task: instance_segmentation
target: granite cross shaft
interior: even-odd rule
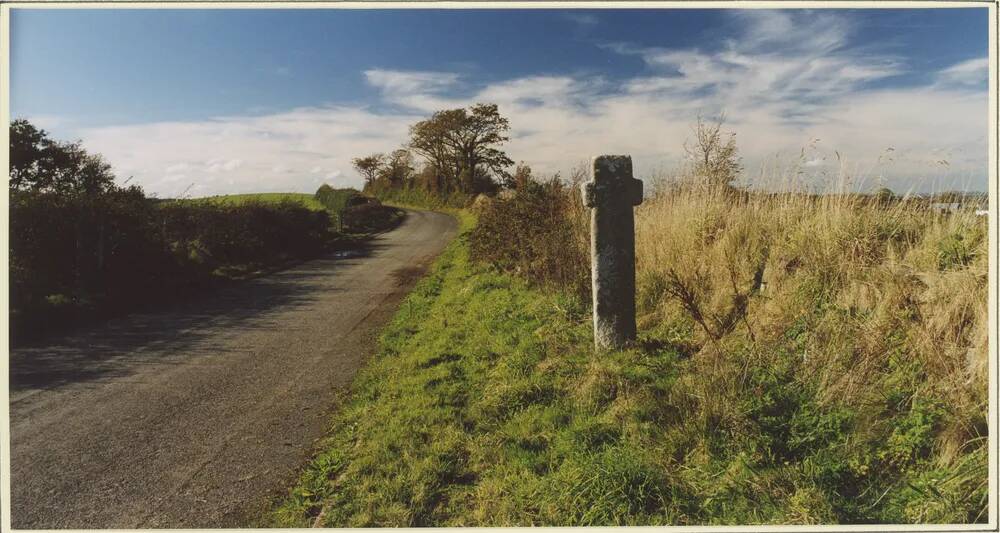
[[[633,178],[631,156],[604,155],[593,158],[593,180],[585,183],[582,190],[584,204],[591,208],[591,254],[594,336],[596,349],[617,349],[636,338],[635,305],[635,244],[633,207],[640,204],[643,198],[643,182]]]

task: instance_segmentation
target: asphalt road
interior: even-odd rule
[[[400,227],[375,239],[369,256],[323,258],[221,290],[163,312],[132,315],[51,343],[20,348],[11,354],[11,498],[13,528],[186,528],[237,527],[266,507],[270,499],[288,489],[327,428],[338,398],[373,351],[375,334],[393,313],[402,297],[457,230],[455,219],[438,213],[411,211]]]

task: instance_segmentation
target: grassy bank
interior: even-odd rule
[[[553,290],[554,275],[536,284],[470,259],[471,216],[463,215],[463,232],[411,294],[381,338],[377,356],[360,375],[321,452],[273,515],[275,525],[389,526],[981,522],[987,519],[986,264],[985,219],[966,213],[942,214],[909,205],[791,195],[731,197],[730,193],[690,190],[652,197],[636,212],[640,341],[632,350],[593,354],[588,310],[570,290]],[[576,249],[551,249],[568,241],[565,233],[514,226],[548,218],[523,213],[519,220],[499,212],[480,216],[512,221],[502,241],[529,254],[508,260],[521,275],[577,256]],[[523,205],[496,203],[496,208],[522,210],[553,203],[530,201]]]
[[[669,521],[674,515],[661,507],[669,493],[654,462],[629,441],[638,436],[625,431],[607,411],[614,402],[607,389],[590,399],[588,393],[614,385],[602,379],[591,380],[585,391],[574,391],[581,376],[606,368],[636,367],[638,373],[652,378],[651,368],[670,365],[677,357],[669,351],[652,355],[635,352],[616,354],[601,363],[591,355],[584,311],[573,300],[534,292],[517,279],[471,265],[462,236],[444,252],[429,275],[417,285],[381,338],[379,353],[358,378],[347,406],[337,416],[333,433],[288,500],[274,514],[278,526],[309,526],[325,507],[320,524],[337,526],[586,523]],[[668,372],[662,374],[663,385],[672,379]]]
[[[633,350],[593,355],[587,311],[576,299],[530,288],[521,280],[472,263],[464,237],[454,242],[405,302],[381,339],[379,353],[359,378],[318,457],[274,514],[275,525],[300,526],[316,522],[327,526],[688,524],[984,521],[986,450],[981,436],[969,439],[945,458],[937,441],[953,413],[916,385],[927,379],[915,365],[890,352],[879,406],[865,410],[823,397],[813,381],[801,379],[801,354],[792,350],[809,342],[802,321],[783,336],[789,349],[766,356],[743,351],[739,361],[692,353],[698,338],[688,319],[663,319],[643,333],[643,343]],[[733,379],[742,380],[743,394],[735,396]]]

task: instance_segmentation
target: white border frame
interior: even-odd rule
[[[608,1],[536,1],[485,2],[433,1],[340,2],[234,1],[204,2],[169,1],[75,2],[71,0],[45,0],[29,2],[11,2],[0,5],[0,119],[5,125],[10,123],[10,9],[374,9],[731,9],[904,9],[908,8],[941,9],[964,7],[987,8],[989,21],[988,169],[989,183],[989,288],[988,292],[989,332],[988,368],[989,380],[988,444],[989,448],[989,516],[987,524],[926,525],[892,524],[881,525],[677,526],[629,528],[640,530],[661,530],[725,532],[846,531],[853,532],[942,531],[998,531],[998,432],[1000,428],[998,413],[998,306],[1000,295],[997,276],[1000,251],[998,244],[998,125],[998,5],[996,0],[944,1],[929,0],[827,1],[776,0]],[[2,402],[0,406],[0,531],[11,531],[10,478],[9,313],[0,322],[0,387]],[[0,189],[0,249],[0,270],[9,274],[9,198],[7,186]],[[5,274],[0,285],[0,298],[9,303],[9,276]],[[9,170],[9,151],[0,149],[0,167]],[[9,147],[9,128],[0,128],[0,142]],[[552,531],[572,531],[576,528],[546,528]],[[444,531],[448,528],[420,528],[424,531]],[[247,531],[243,529],[216,529],[208,531]],[[616,530],[620,528],[598,527],[590,530]],[[17,530],[22,531],[76,531],[72,530]],[[278,529],[261,531],[295,531]],[[143,531],[139,530],[108,530],[113,531]],[[163,531],[191,531],[165,529]]]

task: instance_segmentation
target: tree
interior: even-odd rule
[[[712,186],[730,187],[738,177],[743,168],[737,152],[735,141],[735,133],[723,134],[722,129],[725,117],[721,117],[716,123],[706,123],[699,115],[695,130],[695,138],[693,142],[685,142],[684,148],[694,163],[694,173],[704,184]]]
[[[64,143],[51,140],[45,131],[37,128],[26,120],[20,119],[12,122],[10,126],[10,176],[9,187],[13,190],[27,190],[39,192],[53,192],[63,194],[82,194],[93,195],[109,191],[115,187],[111,166],[105,162],[101,156],[87,153],[79,142]]]
[[[506,188],[520,190],[524,190],[533,180],[532,170],[529,165],[528,165],[522,161],[515,168],[513,174],[501,181],[501,185]]]
[[[401,188],[409,186],[412,180],[414,169],[413,157],[410,151],[404,148],[401,148],[394,151],[389,155],[385,164],[382,170],[382,175],[391,188]]]
[[[367,189],[374,184],[385,164],[385,155],[381,153],[376,153],[368,156],[352,159],[352,164],[357,171],[361,174],[365,181],[364,187]]]
[[[36,128],[26,120],[20,119],[12,122],[10,126],[10,180],[9,184],[12,189],[18,189],[29,188],[31,183],[38,181],[39,175],[45,171],[42,167],[44,161],[48,158],[46,152],[51,149],[52,141],[48,139],[45,131]]]
[[[460,121],[457,115],[462,110],[438,111],[431,118],[414,124],[410,129],[410,146],[412,150],[425,158],[427,162],[440,176],[445,188],[457,182],[460,171],[449,137],[449,132],[458,126]]]
[[[16,264],[38,264],[24,257],[50,257],[71,262],[72,284],[78,289],[99,287],[107,259],[122,250],[122,235],[134,230],[140,232],[142,228],[132,228],[130,223],[146,221],[145,214],[150,205],[141,189],[134,185],[126,187],[116,185],[111,167],[100,155],[87,153],[79,142],[68,143],[52,140],[44,130],[21,118],[10,123],[10,179],[11,207],[17,209],[19,216],[10,218],[16,230],[11,233],[19,242],[10,249],[15,259],[14,271],[24,270]],[[59,213],[61,238],[70,243],[71,253],[31,246],[35,233],[52,228],[54,221],[44,221],[48,211]]]
[[[510,129],[508,119],[500,115],[496,104],[477,104],[468,109],[457,109],[438,111],[430,118],[413,125],[410,131],[411,136],[410,147],[429,162],[439,172],[452,187],[463,192],[474,193],[487,186],[484,180],[503,179],[507,174],[506,169],[514,162],[498,147],[509,140],[506,134]]]

